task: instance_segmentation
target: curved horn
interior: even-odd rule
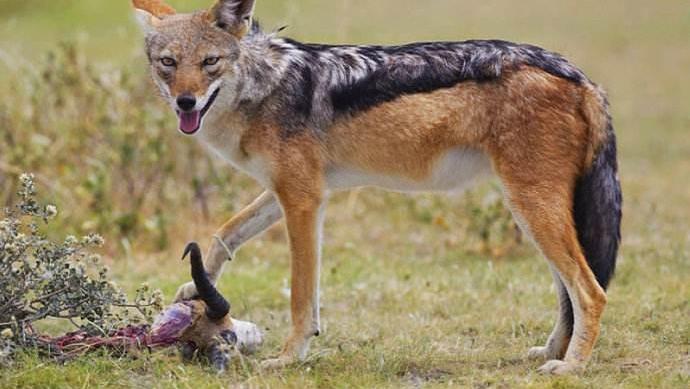
[[[216,289],[209,279],[203,265],[201,251],[197,243],[192,242],[187,245],[183,257],[183,259],[190,254],[191,264],[191,274],[198,293],[201,300],[205,302],[207,306],[206,313],[210,320],[219,320],[223,318],[229,313],[230,307],[229,303]]]

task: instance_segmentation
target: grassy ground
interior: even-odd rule
[[[308,362],[279,372],[262,372],[254,365],[276,351],[287,332],[289,303],[283,291],[287,284],[288,254],[280,226],[245,247],[223,277],[220,288],[232,300],[234,316],[257,322],[268,331],[267,343],[258,355],[237,362],[230,373],[218,377],[201,365],[181,365],[173,354],[157,353],[132,360],[92,355],[60,367],[27,354],[14,368],[0,371],[0,387],[223,387],[227,386],[312,387],[615,387],[688,387],[690,383],[690,169],[690,81],[686,75],[690,64],[690,9],[685,0],[647,1],[497,1],[481,4],[463,1],[347,1],[325,2],[307,1],[259,1],[258,11],[267,26],[289,25],[288,34],[305,40],[389,43],[416,40],[488,37],[528,41],[566,54],[609,90],[620,143],[621,174],[625,197],[624,239],[616,278],[612,284],[601,337],[588,371],[579,377],[551,378],[534,373],[538,363],[524,360],[527,348],[544,343],[554,320],[556,300],[545,261],[529,246],[520,247],[495,260],[467,249],[471,239],[458,233],[466,223],[460,198],[426,195],[409,197],[372,190],[335,196],[329,209],[322,276],[324,335],[314,341]],[[21,72],[59,39],[83,39],[88,54],[102,63],[121,64],[141,55],[133,43],[138,37],[124,1],[23,1],[0,2],[0,67]],[[178,284],[187,281],[187,268],[177,260],[185,241],[195,238],[208,245],[213,228],[228,217],[212,206],[212,222],[179,221],[181,233],[164,253],[138,252],[108,259],[119,282],[131,290],[145,280],[171,297]],[[205,1],[170,1],[188,10]],[[257,187],[248,184],[244,192],[260,192]]]

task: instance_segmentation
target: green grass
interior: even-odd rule
[[[683,387],[688,384],[688,345],[690,341],[688,322],[688,253],[671,250],[652,256],[647,251],[625,250],[604,319],[602,335],[588,371],[580,377],[552,378],[536,374],[537,363],[522,358],[529,347],[544,342],[551,328],[555,301],[545,263],[527,249],[511,258],[491,261],[450,248],[426,247],[411,243],[406,234],[420,234],[429,239],[444,234],[431,225],[409,226],[381,246],[356,249],[337,238],[366,240],[367,232],[330,234],[323,272],[323,299],[324,335],[316,339],[307,363],[278,372],[263,372],[256,368],[256,362],[276,351],[288,328],[288,299],[278,291],[287,272],[284,246],[277,240],[247,248],[223,279],[222,288],[233,303],[234,316],[255,321],[268,329],[268,341],[259,354],[235,363],[230,373],[219,377],[203,366],[179,364],[176,356],[163,352],[142,355],[135,361],[93,356],[84,357],[63,367],[28,357],[0,378],[1,386],[82,386],[88,383],[108,386],[219,387],[231,384],[302,387],[390,387],[413,386],[419,383],[435,386],[457,385],[471,387],[505,386],[548,387]],[[150,262],[169,265],[165,276],[150,277],[150,282],[171,293],[176,285],[186,279],[175,258]],[[136,283],[152,273],[149,263],[117,271],[129,282]]]
[[[61,366],[25,354],[13,368],[0,371],[0,387],[306,387],[583,387],[690,387],[690,166],[690,77],[690,10],[685,0],[647,1],[497,1],[485,3],[443,0],[425,2],[388,0],[319,2],[307,1],[259,1],[258,12],[267,27],[289,24],[288,34],[309,41],[393,43],[416,40],[488,37],[525,41],[563,52],[609,91],[620,145],[621,176],[625,196],[623,242],[617,275],[611,286],[602,333],[588,370],[580,376],[555,378],[536,374],[538,363],[525,360],[527,348],[544,343],[555,318],[556,300],[546,262],[526,245],[499,259],[489,259],[468,250],[458,198],[427,195],[410,197],[373,190],[335,196],[329,211],[322,275],[323,335],[314,340],[306,363],[277,372],[262,372],[256,362],[277,352],[289,326],[289,301],[281,291],[288,278],[288,252],[280,226],[244,248],[221,279],[221,289],[233,303],[233,316],[254,321],[267,328],[268,340],[259,354],[235,363],[230,373],[219,377],[202,365],[184,365],[167,352],[140,355],[136,360],[91,355]],[[7,1],[0,3],[0,67],[21,73],[60,40],[82,39],[88,55],[95,61],[116,67],[135,58],[141,63],[140,40],[125,1]],[[145,280],[171,297],[179,284],[188,281],[188,268],[178,260],[185,241],[195,239],[207,245],[215,228],[228,217],[218,204],[211,204],[211,222],[180,220],[172,247],[161,253],[136,252],[107,259],[118,281],[130,291]],[[206,1],[170,1],[186,10]],[[436,216],[444,216],[450,228],[432,222]],[[243,190],[258,193],[258,187],[248,184]]]

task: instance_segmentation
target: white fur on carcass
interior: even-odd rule
[[[238,339],[237,346],[242,353],[254,353],[263,342],[263,333],[259,327],[255,324],[250,322],[231,319],[233,324],[233,329]]]

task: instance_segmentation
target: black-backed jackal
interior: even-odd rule
[[[146,49],[155,83],[179,118],[179,128],[184,134],[196,136],[208,149],[257,180],[267,191],[218,230],[205,262],[211,278],[217,281],[229,253],[285,216],[291,252],[291,302],[292,330],[279,357],[266,362],[266,366],[280,366],[305,357],[310,337],[319,334],[319,279],[321,231],[326,201],[330,192],[360,186],[376,186],[404,191],[444,191],[460,188],[492,172],[501,180],[507,202],[517,222],[548,260],[559,295],[560,315],[545,346],[531,349],[528,356],[546,360],[540,371],[558,374],[581,370],[587,363],[599,333],[600,319],[606,303],[605,289],[613,273],[620,238],[621,192],[617,176],[616,143],[604,92],[561,56],[533,46],[499,41],[434,42],[389,47],[307,44],[263,32],[251,22],[255,0],[220,0],[210,9],[182,15],[159,0],[133,0],[137,16],[146,33]],[[187,299],[196,293],[193,284],[181,286],[176,299]]]

